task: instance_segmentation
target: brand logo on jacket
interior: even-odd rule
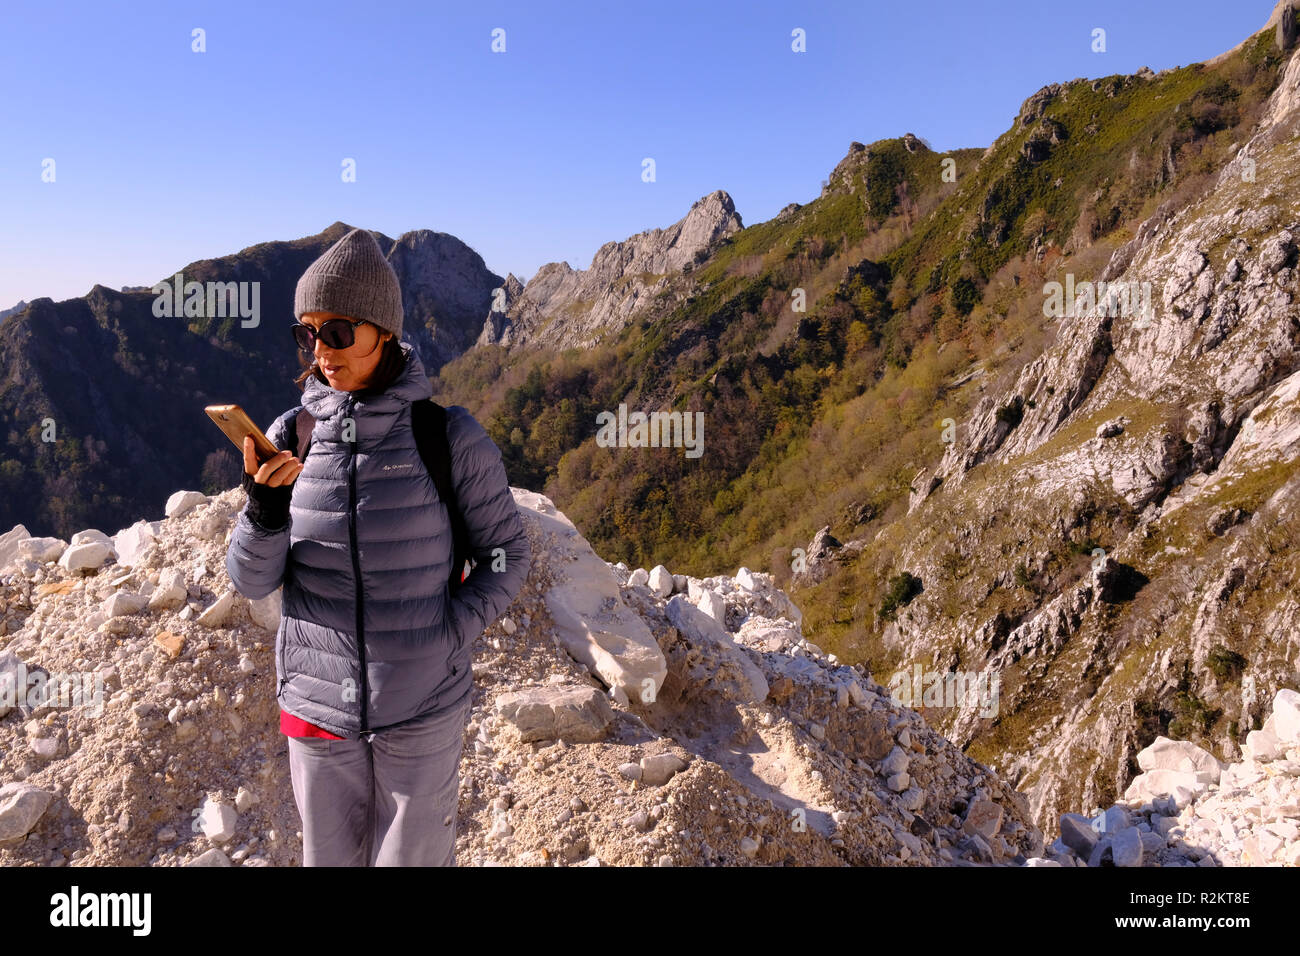
[[[387,471],[392,470],[403,469],[412,467],[411,463],[403,463],[405,464],[391,465],[384,465],[381,470]]]

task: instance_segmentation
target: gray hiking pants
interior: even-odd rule
[[[288,738],[291,778],[295,799],[302,821],[304,866],[454,866],[459,780],[458,770],[473,694],[467,692],[463,701],[441,713],[395,728],[365,734],[356,740],[332,740],[314,737]]]

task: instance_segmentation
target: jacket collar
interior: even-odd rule
[[[413,402],[432,398],[432,388],[418,356],[409,343],[401,343],[406,360],[404,367],[395,380],[383,391],[378,393],[368,390],[353,392],[339,390],[321,382],[313,375],[308,377],[302,396],[302,404],[318,422],[313,433],[314,439],[341,440],[345,418],[351,418],[355,423],[355,435],[360,441],[381,438],[388,433],[400,413]]]

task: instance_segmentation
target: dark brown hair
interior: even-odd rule
[[[394,335],[383,344],[380,358],[370,378],[370,383],[361,391],[382,392],[398,377],[405,366],[406,357],[399,338]],[[310,354],[299,349],[298,353],[300,366],[304,370],[294,381],[301,388],[305,386],[306,379],[313,375],[323,384],[330,385],[323,372]]]

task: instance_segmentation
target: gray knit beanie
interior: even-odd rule
[[[294,312],[296,320],[310,312],[331,312],[367,321],[394,334],[400,342],[403,330],[403,313],[401,289],[396,275],[370,232],[357,228],[344,235],[308,268],[297,284],[294,302]]]

